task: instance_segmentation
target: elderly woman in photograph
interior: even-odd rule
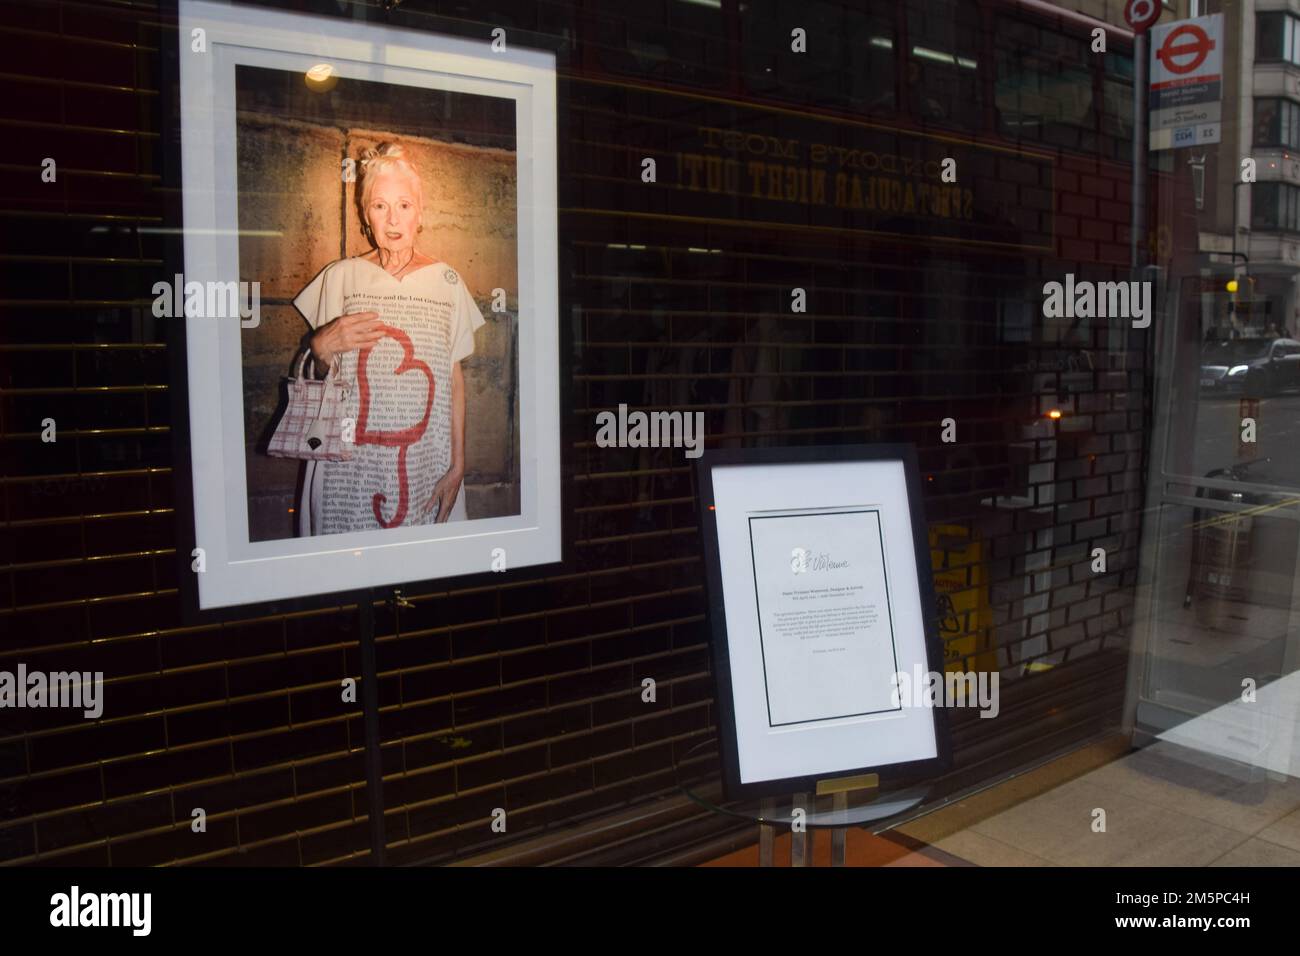
[[[332,262],[293,301],[313,330],[309,344],[319,375],[332,371],[341,381],[353,383],[342,416],[356,425],[348,461],[308,461],[298,515],[301,536],[403,527],[466,518],[464,498],[460,493],[465,470],[466,398],[460,362],[474,351],[474,331],[485,322],[456,269],[416,248],[416,237],[423,232],[423,190],[420,174],[401,146],[385,143],[362,154],[356,194],[362,232],[372,247],[366,254]]]

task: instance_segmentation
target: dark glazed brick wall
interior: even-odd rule
[[[1005,211],[995,235],[946,238],[814,229],[796,222],[755,223],[692,194],[642,185],[639,157],[656,154],[666,178],[674,155],[699,149],[698,126],[727,122],[812,141],[788,97],[744,104],[726,70],[728,40],[653,3],[626,22],[582,4],[427,4],[443,28],[484,35],[494,24],[549,35],[560,41],[562,323],[572,344],[561,373],[573,384],[566,417],[572,559],[548,576],[520,572],[500,586],[408,594],[412,609],[378,609],[381,720],[390,862],[441,860],[586,819],[673,788],[673,761],[713,733],[714,713],[691,468],[678,450],[596,448],[594,415],[619,405],[704,412],[711,446],[914,441],[920,450],[931,523],[969,528],[983,545],[988,631],[1004,681],[1029,681],[1027,662],[1066,668],[1085,656],[1123,647],[1135,583],[1147,362],[1135,339],[1090,322],[1050,341],[1039,326],[1042,283],[1063,277],[1117,279],[1127,258],[1126,169],[1037,147],[1022,157],[966,144],[974,202]],[[0,461],[0,668],[103,670],[107,708],[97,722],[55,711],[0,712],[0,862],[141,865],[171,863],[296,865],[364,862],[368,838],[360,711],[339,701],[340,681],[361,671],[352,607],[186,626],[177,593],[167,323],[150,316],[150,286],[165,272],[161,229],[173,202],[161,179],[170,92],[159,87],[166,21],[152,3],[6,3],[0,21],[6,154],[0,162]],[[649,29],[686,52],[671,95],[605,74],[620,43]],[[510,810],[508,837],[487,827],[493,807]],[[1089,572],[1092,548],[1108,549],[1108,575]],[[44,156],[59,159],[57,184],[38,181]],[[808,290],[807,313],[790,313],[791,288]],[[958,443],[939,441],[942,418],[957,419]],[[57,444],[39,441],[43,418],[58,420]],[[191,833],[191,808],[207,810],[207,833]],[[657,702],[641,702],[643,678],[657,680]],[[1044,403],[1061,405],[1068,417],[1049,426]],[[918,138],[919,156],[944,146]]]

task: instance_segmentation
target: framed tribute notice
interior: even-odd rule
[[[194,0],[180,0],[177,56],[184,255],[155,287],[154,313],[184,323],[188,454],[192,486],[197,609],[276,601],[550,563],[561,560],[555,53],[381,25]]]
[[[818,779],[869,772],[912,777],[943,768],[948,756],[946,725],[938,708],[913,705],[912,694],[898,692],[898,681],[919,673],[943,673],[942,647],[933,617],[934,601],[914,450],[909,445],[706,451],[696,466],[717,688],[724,783],[729,799],[813,790]]]

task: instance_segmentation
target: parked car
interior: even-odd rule
[[[1209,392],[1234,392],[1256,397],[1271,395],[1284,388],[1300,386],[1300,341],[1284,338],[1241,338],[1206,342],[1203,347],[1200,381],[1201,390]]]

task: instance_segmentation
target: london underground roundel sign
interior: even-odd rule
[[[1124,12],[1125,20],[1134,31],[1138,33],[1144,32],[1156,23],[1160,16],[1161,10],[1160,0],[1127,0]]]
[[[1188,74],[1201,67],[1216,44],[1202,28],[1195,24],[1188,23],[1178,27],[1168,34],[1164,42],[1154,54],[1167,70],[1174,74]]]

